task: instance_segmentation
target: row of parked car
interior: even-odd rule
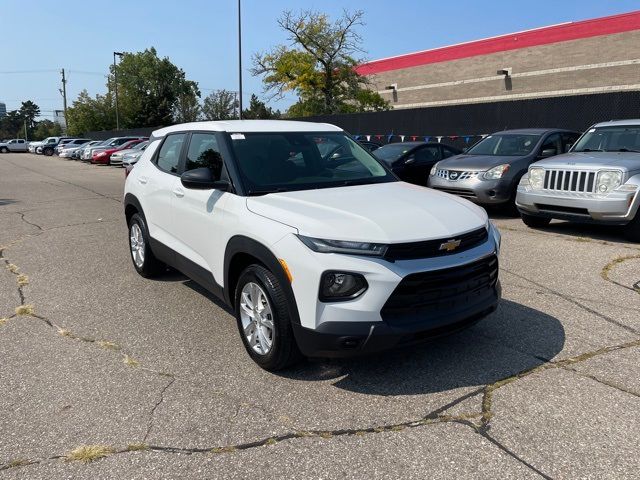
[[[66,158],[85,161],[95,164],[122,166],[130,166],[136,163],[149,143],[147,137],[126,136],[124,137],[113,137],[102,141],[85,138],[55,137],[49,137],[40,142],[32,142],[20,150],[7,147],[7,151],[27,151],[31,153],[40,154],[48,156],[57,155],[62,158]],[[2,144],[0,144],[0,151],[2,151]]]
[[[628,238],[640,242],[640,120],[621,120],[596,124],[583,133],[559,129],[530,129],[506,130],[489,135],[465,151],[438,143],[416,142],[393,143],[372,149],[372,154],[387,165],[402,180],[459,196],[484,206],[501,206],[520,215],[524,223],[533,228],[541,228],[549,224],[552,218],[589,223],[601,223],[623,226]]]

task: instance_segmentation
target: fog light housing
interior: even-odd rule
[[[334,302],[351,300],[361,295],[366,291],[368,285],[363,275],[356,273],[333,271],[328,271],[323,273],[320,283],[319,300],[323,302]]]

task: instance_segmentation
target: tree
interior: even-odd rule
[[[235,118],[237,117],[237,110],[239,105],[235,93],[224,89],[215,91],[208,95],[204,100],[202,109],[203,115],[206,120],[225,120]]]
[[[252,94],[248,108],[243,110],[243,118],[248,119],[276,119],[281,117],[281,114],[279,110],[275,111],[275,112],[263,102],[254,94]]]
[[[33,138],[35,140],[41,140],[50,136],[62,136],[62,128],[60,124],[56,122],[49,120],[43,120],[37,123],[34,131]]]
[[[20,116],[27,122],[27,126],[29,130],[33,129],[35,125],[35,119],[41,114],[39,106],[30,100],[21,103],[19,111]]]
[[[252,73],[263,76],[266,91],[272,93],[272,97],[281,98],[286,91],[295,91],[299,97],[299,101],[289,109],[289,116],[300,116],[374,110],[387,110],[391,106],[378,94],[368,89],[368,80],[356,72],[355,68],[359,62],[353,56],[362,52],[361,46],[362,40],[355,28],[363,25],[362,18],[364,13],[360,11],[352,12],[344,11],[341,17],[332,23],[327,15],[307,10],[297,14],[287,11],[283,12],[278,21],[279,26],[288,34],[290,45],[279,45],[267,53],[254,55]]]
[[[1,119],[0,124],[0,136],[3,138],[24,138],[24,121],[18,110],[13,110],[8,112],[7,112],[6,116]]]
[[[109,130],[115,128],[115,111],[113,99],[110,93],[106,95],[96,95],[95,98],[91,97],[86,90],[83,90],[78,97],[67,110],[68,132],[69,135],[81,135],[85,132],[90,131]]]
[[[153,47],[142,52],[132,53],[125,53],[117,67],[111,66],[111,79],[113,83],[117,72],[118,88],[118,96],[120,123],[123,128],[142,127],[150,127],[168,125],[184,119],[194,117],[195,106],[200,95],[197,83],[186,79],[185,72],[172,63],[167,57],[160,59]]]
[[[197,121],[200,117],[201,107],[198,101],[200,93],[195,82],[185,80],[182,91],[178,93],[174,110],[174,116],[175,122],[180,123]]]

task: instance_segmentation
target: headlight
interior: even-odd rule
[[[430,172],[430,176],[435,176],[438,168],[438,164],[437,163],[431,168]]]
[[[369,287],[363,275],[356,273],[329,271],[323,273],[321,280],[319,296],[320,301],[327,302],[334,301],[347,300],[355,298],[362,294]]]
[[[607,193],[616,188],[621,184],[622,180],[622,172],[618,171],[600,171],[597,177],[596,188],[598,193]]]
[[[531,168],[529,171],[529,180],[530,186],[534,189],[543,189],[544,185],[545,170],[541,168]]]
[[[106,154],[106,152],[97,152],[94,154],[98,157],[105,156]]]
[[[505,173],[509,170],[510,166],[509,164],[503,164],[492,168],[484,173],[483,178],[488,180],[501,179]]]
[[[334,240],[321,239],[296,235],[302,242],[313,251],[321,253],[335,253],[359,255],[376,256],[382,257],[386,253],[388,246],[383,244],[378,244],[374,243]]]

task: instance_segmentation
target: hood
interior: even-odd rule
[[[361,241],[380,243],[399,243],[451,237],[487,225],[487,216],[485,211],[464,199],[430,189],[401,182],[278,193],[247,198],[247,207],[252,212],[298,229],[300,234],[325,239]]]
[[[640,170],[640,153],[632,152],[568,152],[570,153],[560,155],[547,159],[539,161],[532,165],[541,166],[547,168],[560,168],[583,167],[596,169],[606,167],[620,168],[629,171]]]
[[[503,156],[481,155],[474,155],[460,154],[438,162],[438,168],[457,170],[478,171],[485,171],[502,164],[510,164],[522,159],[526,158],[526,156]]]
[[[137,150],[133,149],[124,149],[115,152],[114,155],[121,156],[126,154],[135,152]]]

